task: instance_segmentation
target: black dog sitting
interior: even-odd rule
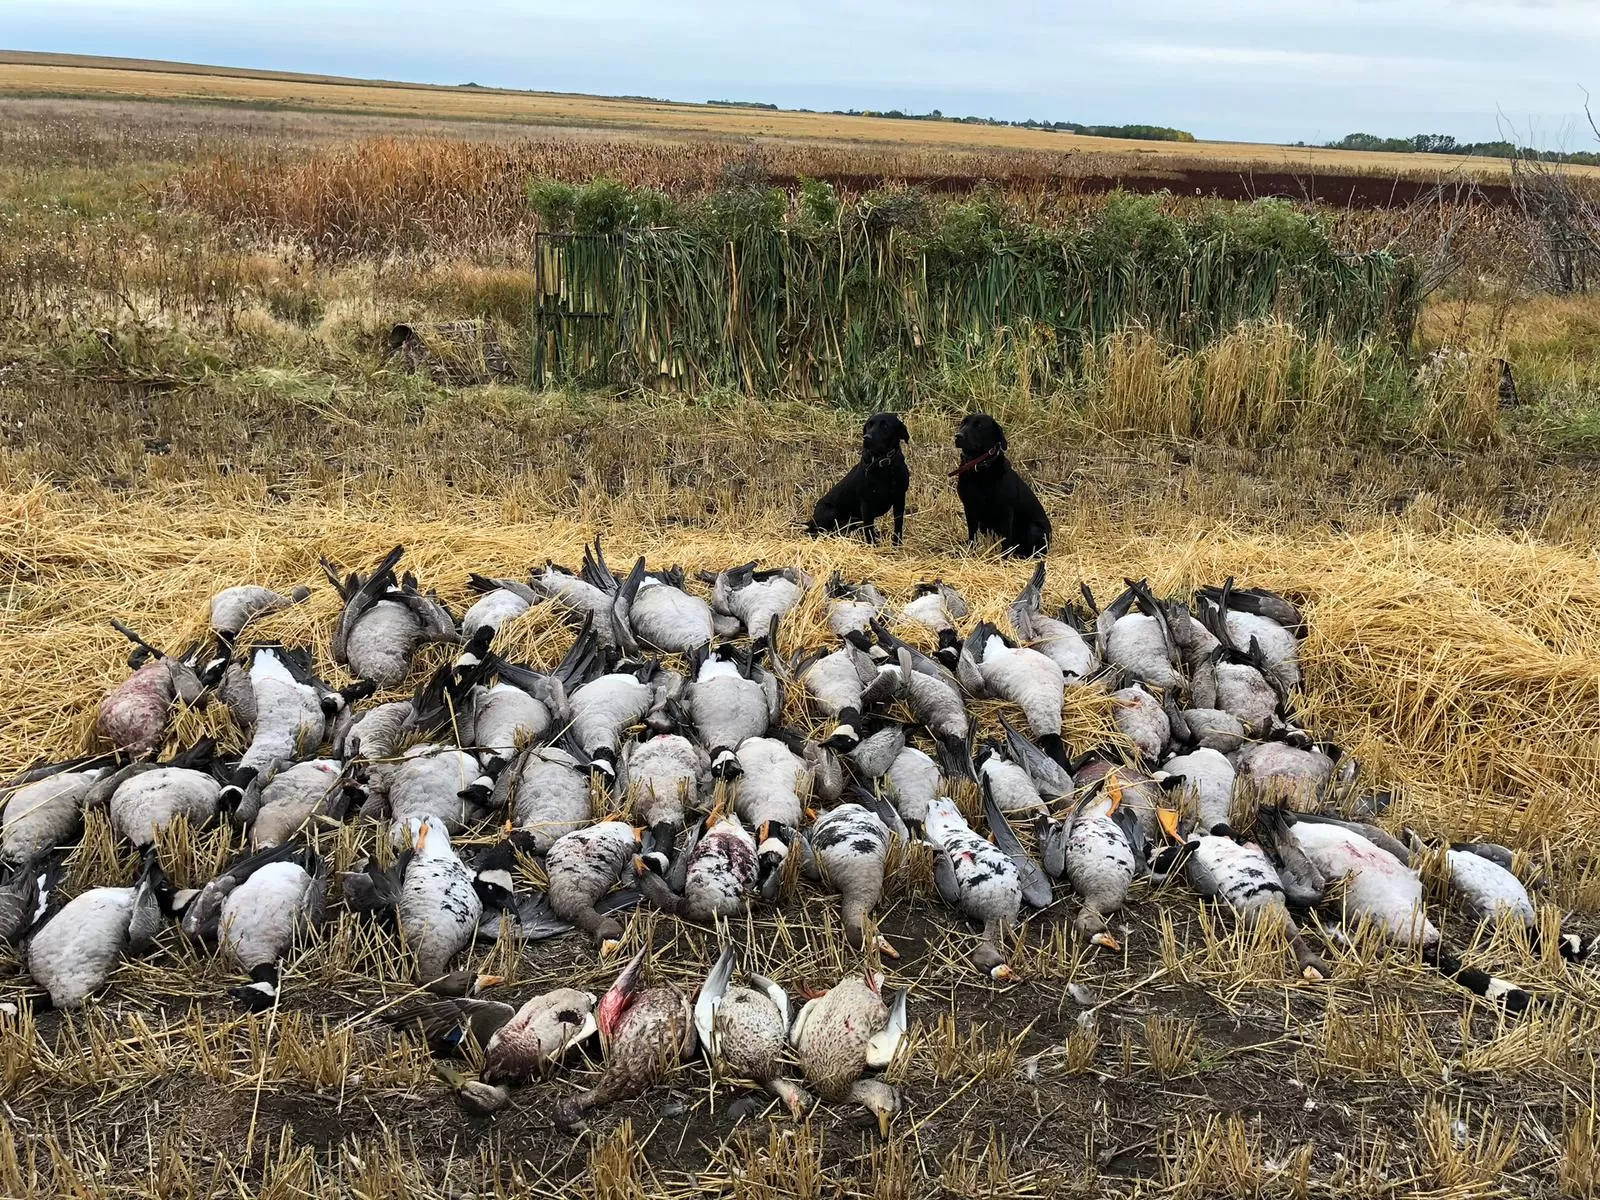
[[[864,425],[861,460],[819,500],[805,529],[814,537],[822,533],[863,531],[868,544],[877,544],[876,521],[893,508],[894,518],[893,545],[898,546],[902,543],[906,496],[911,474],[900,446],[911,438],[901,419],[893,413],[879,413],[868,418]]]
[[[956,433],[955,444],[964,459],[951,475],[957,479],[957,489],[965,512],[969,545],[975,548],[980,534],[989,533],[998,537],[1004,554],[1011,557],[1033,557],[1045,553],[1051,537],[1051,523],[1034,492],[1006,459],[1007,442],[1003,429],[995,419],[982,413],[966,416]]]

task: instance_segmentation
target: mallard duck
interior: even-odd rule
[[[1041,560],[1028,584],[1009,608],[1008,615],[1013,628],[1023,643],[1050,658],[1061,670],[1068,685],[1085,680],[1099,668],[1099,657],[1093,641],[1084,634],[1081,618],[1070,605],[1062,607],[1059,618],[1044,614],[1042,593],[1046,575],[1046,564]]]
[[[1125,580],[1126,590],[1096,616],[1097,647],[1101,660],[1125,671],[1136,681],[1149,687],[1172,690],[1182,686],[1183,681],[1179,668],[1181,653],[1168,623],[1166,611],[1150,592],[1147,581]]]
[[[136,645],[128,661],[135,673],[107,693],[99,707],[95,727],[97,736],[119,753],[138,759],[158,753],[165,739],[174,702],[197,704],[206,687],[195,667],[200,649],[194,646],[176,659],[147,644],[138,634],[119,622],[111,621],[112,626]]]
[[[782,988],[763,976],[747,974],[748,986],[730,985],[737,966],[737,952],[732,945],[725,947],[700,988],[694,1004],[694,1022],[698,1040],[715,1073],[753,1080],[784,1103],[794,1120],[801,1120],[811,1100],[800,1084],[784,1076],[782,1058],[788,1046],[789,1000]]]
[[[171,909],[173,892],[152,848],[145,855],[141,872],[133,887],[95,887],[76,896],[37,927],[28,942],[26,958],[29,976],[46,991],[47,997],[30,997],[31,1007],[77,1008],[101,987],[124,956],[139,954],[149,947]]]
[[[685,684],[679,697],[679,705],[692,722],[704,745],[710,749],[712,774],[719,779],[733,779],[743,772],[736,748],[749,739],[763,737],[782,711],[782,698],[775,676],[761,669],[748,652],[741,662],[726,644],[713,654],[698,654],[692,657],[693,681]]]
[[[298,585],[285,594],[263,586],[246,585],[227,588],[213,595],[209,606],[211,631],[226,645],[231,645],[251,622],[265,616],[280,612],[309,599],[311,592],[309,587]]]
[[[622,821],[608,820],[565,834],[550,847],[545,860],[551,910],[597,940],[604,952],[614,948],[622,936],[622,925],[614,918],[600,913],[595,906],[617,882],[622,870],[629,868],[641,847],[640,841],[643,831]]]
[[[413,853],[404,871],[398,906],[399,921],[407,946],[416,961],[418,978],[425,981],[445,975],[452,959],[472,942],[483,904],[474,886],[474,875],[457,856],[444,824],[431,818],[412,818],[406,823],[413,837]]]
[[[927,839],[939,850],[935,860],[935,882],[943,900],[983,928],[983,940],[971,958],[974,965],[998,981],[1015,978],[1000,949],[1006,936],[1017,922],[1023,897],[1021,875],[1015,863],[997,846],[973,831],[952,801],[942,797],[930,804],[925,825]]]
[[[807,1001],[796,1018],[789,1039],[798,1052],[804,1076],[822,1100],[831,1103],[855,1101],[875,1114],[881,1135],[887,1138],[890,1122],[899,1105],[898,1093],[878,1080],[861,1078],[867,1070],[888,1067],[905,1035],[907,1023],[907,991],[900,991],[890,1007],[882,997],[883,975],[870,972],[863,977],[847,977],[826,992]]]
[[[586,1110],[641,1094],[692,1055],[697,1041],[690,999],[677,987],[668,983],[640,990],[648,948],[643,948],[633,958],[598,1004],[596,1018],[604,1050],[603,1075],[595,1087],[559,1102],[554,1116],[557,1127],[575,1129]]]
[[[528,999],[519,1006],[470,996],[412,1001],[383,1014],[384,1022],[399,1027],[417,1026],[436,1053],[453,1053],[470,1037],[484,1048],[484,1062],[481,1078],[487,1084],[521,1083],[538,1076],[548,1066],[559,1062],[569,1049],[585,1041],[596,1033],[595,995],[570,988],[560,988]]]
[[[20,864],[28,862],[58,847],[74,842],[82,825],[82,812],[94,786],[112,772],[109,765],[87,765],[76,769],[70,768],[21,784],[0,801],[0,863]]]
[[[890,829],[876,810],[883,804],[872,794],[857,790],[860,801],[844,804],[820,814],[804,840],[808,853],[809,874],[840,893],[846,942],[854,951],[865,949],[865,919],[882,895]],[[879,935],[876,943],[878,951],[898,958],[898,953],[887,940]]]

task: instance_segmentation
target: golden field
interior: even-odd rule
[[[145,99],[169,102],[218,102],[406,118],[462,120],[638,132],[669,138],[736,138],[882,144],[888,148],[1023,151],[1060,157],[1077,174],[1094,174],[1097,158],[1125,158],[1124,173],[1134,168],[1251,166],[1275,170],[1439,178],[1461,172],[1491,180],[1509,172],[1506,160],[1372,153],[1227,142],[1178,143],[1129,141],[1014,128],[764,110],[566,94],[369,81],[152,62],[0,51],[0,96],[62,96],[116,100]]]

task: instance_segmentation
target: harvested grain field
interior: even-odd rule
[[[1538,1000],[1523,1016],[1477,996],[1362,925],[1305,919],[1327,979],[1301,977],[1283,928],[1248,924],[1177,877],[1135,883],[1112,949],[1073,936],[1077,903],[1064,881],[1006,944],[1012,983],[973,968],[977,932],[940,899],[927,846],[893,851],[875,922],[900,957],[849,950],[837,898],[787,870],[774,903],[754,903],[719,930],[644,905],[627,913],[615,953],[582,936],[482,939],[457,960],[513,1003],[560,985],[603,994],[633,951],[650,946],[652,980],[693,991],[728,940],[792,1002],[870,968],[908,992],[909,1038],[883,1074],[902,1101],[886,1132],[857,1104],[824,1103],[801,1118],[696,1056],[640,1097],[593,1110],[576,1134],[552,1119],[604,1069],[597,1045],[511,1090],[504,1110],[473,1116],[419,1038],[380,1019],[419,993],[405,937],[348,909],[335,882],[328,921],[281,960],[277,1003],[251,1014],[228,993],[245,978],[224,952],[168,923],[77,1011],[32,1010],[27,950],[1,951],[0,1077],[0,1196],[801,1197],[1001,1196],[1590,1197],[1600,1194],[1600,965],[1562,959],[1555,934],[1600,935],[1600,491],[1594,486],[1595,302],[1473,283],[1425,303],[1414,347],[1371,338],[1342,350],[1268,319],[1183,347],[1137,325],[1033,369],[1038,344],[974,340],[863,400],[708,389],[530,387],[528,248],[539,225],[519,202],[525,174],[583,181],[585,163],[634,187],[671,186],[670,164],[617,142],[534,146],[510,184],[492,170],[495,140],[363,143],[370,117],[311,128],[299,114],[10,100],[0,233],[0,776],[94,750],[99,699],[130,676],[121,621],[164,650],[204,635],[210,594],[230,584],[308,585],[310,599],[251,626],[243,640],[306,646],[329,684],[352,682],[331,651],[340,602],[318,559],[365,570],[393,546],[457,617],[475,598],[467,573],[519,579],[549,559],[572,566],[597,535],[614,567],[633,560],[714,571],[748,561],[801,567],[819,584],[779,626],[785,655],[829,643],[821,585],[833,574],[875,581],[896,604],[939,577],[1000,625],[1032,566],[964,550],[951,435],[963,412],[992,411],[1055,523],[1046,600],[1059,606],[1085,582],[1104,600],[1142,576],[1164,597],[1229,577],[1291,596],[1307,617],[1298,719],[1360,760],[1362,794],[1391,793],[1386,830],[1505,843],[1533,897],[1538,925],[1479,932],[1428,856],[1421,859],[1428,913],[1466,964],[1520,985]],[[906,412],[912,482],[904,548],[799,533],[811,503],[859,453],[862,411],[881,403]],[[395,323],[423,331],[494,324],[513,377],[431,371],[392,351]],[[247,849],[250,832],[226,819],[165,829],[156,859],[178,889],[203,885]],[[63,895],[136,880],[141,856],[96,808],[67,845]],[[335,874],[392,854],[388,821],[354,815],[305,829]],[[496,635],[502,653],[550,669],[575,635],[551,607],[536,605]],[[1129,747],[1099,686],[1069,691],[1061,729],[1072,750]],[[725,196],[724,177],[750,168],[740,149],[696,142],[673,176],[686,203]],[[175,707],[164,751],[213,735],[226,757],[250,740],[228,708],[213,701]],[[402,700],[456,653],[436,645],[375,700]],[[1341,253],[1384,248],[1308,205]],[[500,821],[484,820],[454,840],[468,858],[500,843]],[[828,730],[791,689],[781,722],[807,734]],[[1463,228],[1483,262],[1505,262],[1487,222]],[[545,867],[525,855],[510,868],[519,891],[545,887]],[[469,1039],[453,1065],[479,1083],[485,1049]],[[987,698],[969,705],[986,737],[1009,708]],[[1513,409],[1497,393],[1502,355],[1526,397]],[[899,619],[893,630],[929,650],[932,633]],[[1002,230],[1031,210],[1021,183]],[[976,821],[974,788],[945,786]],[[1419,372],[1423,350],[1466,348]]]

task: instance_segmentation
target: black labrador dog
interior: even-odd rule
[[[1010,557],[1034,557],[1045,553],[1051,537],[1051,523],[1035,493],[1006,459],[1007,442],[1002,426],[986,413],[967,416],[958,428],[954,444],[962,452],[962,463],[950,474],[957,479],[957,490],[965,512],[969,545],[975,547],[980,534],[991,533],[999,539],[1004,554]]]
[[[819,500],[805,530],[814,537],[822,533],[862,531],[869,545],[878,543],[876,521],[892,509],[894,514],[893,545],[902,544],[906,497],[911,475],[900,445],[911,440],[903,421],[894,413],[877,413],[864,423],[861,458],[857,464]]]

